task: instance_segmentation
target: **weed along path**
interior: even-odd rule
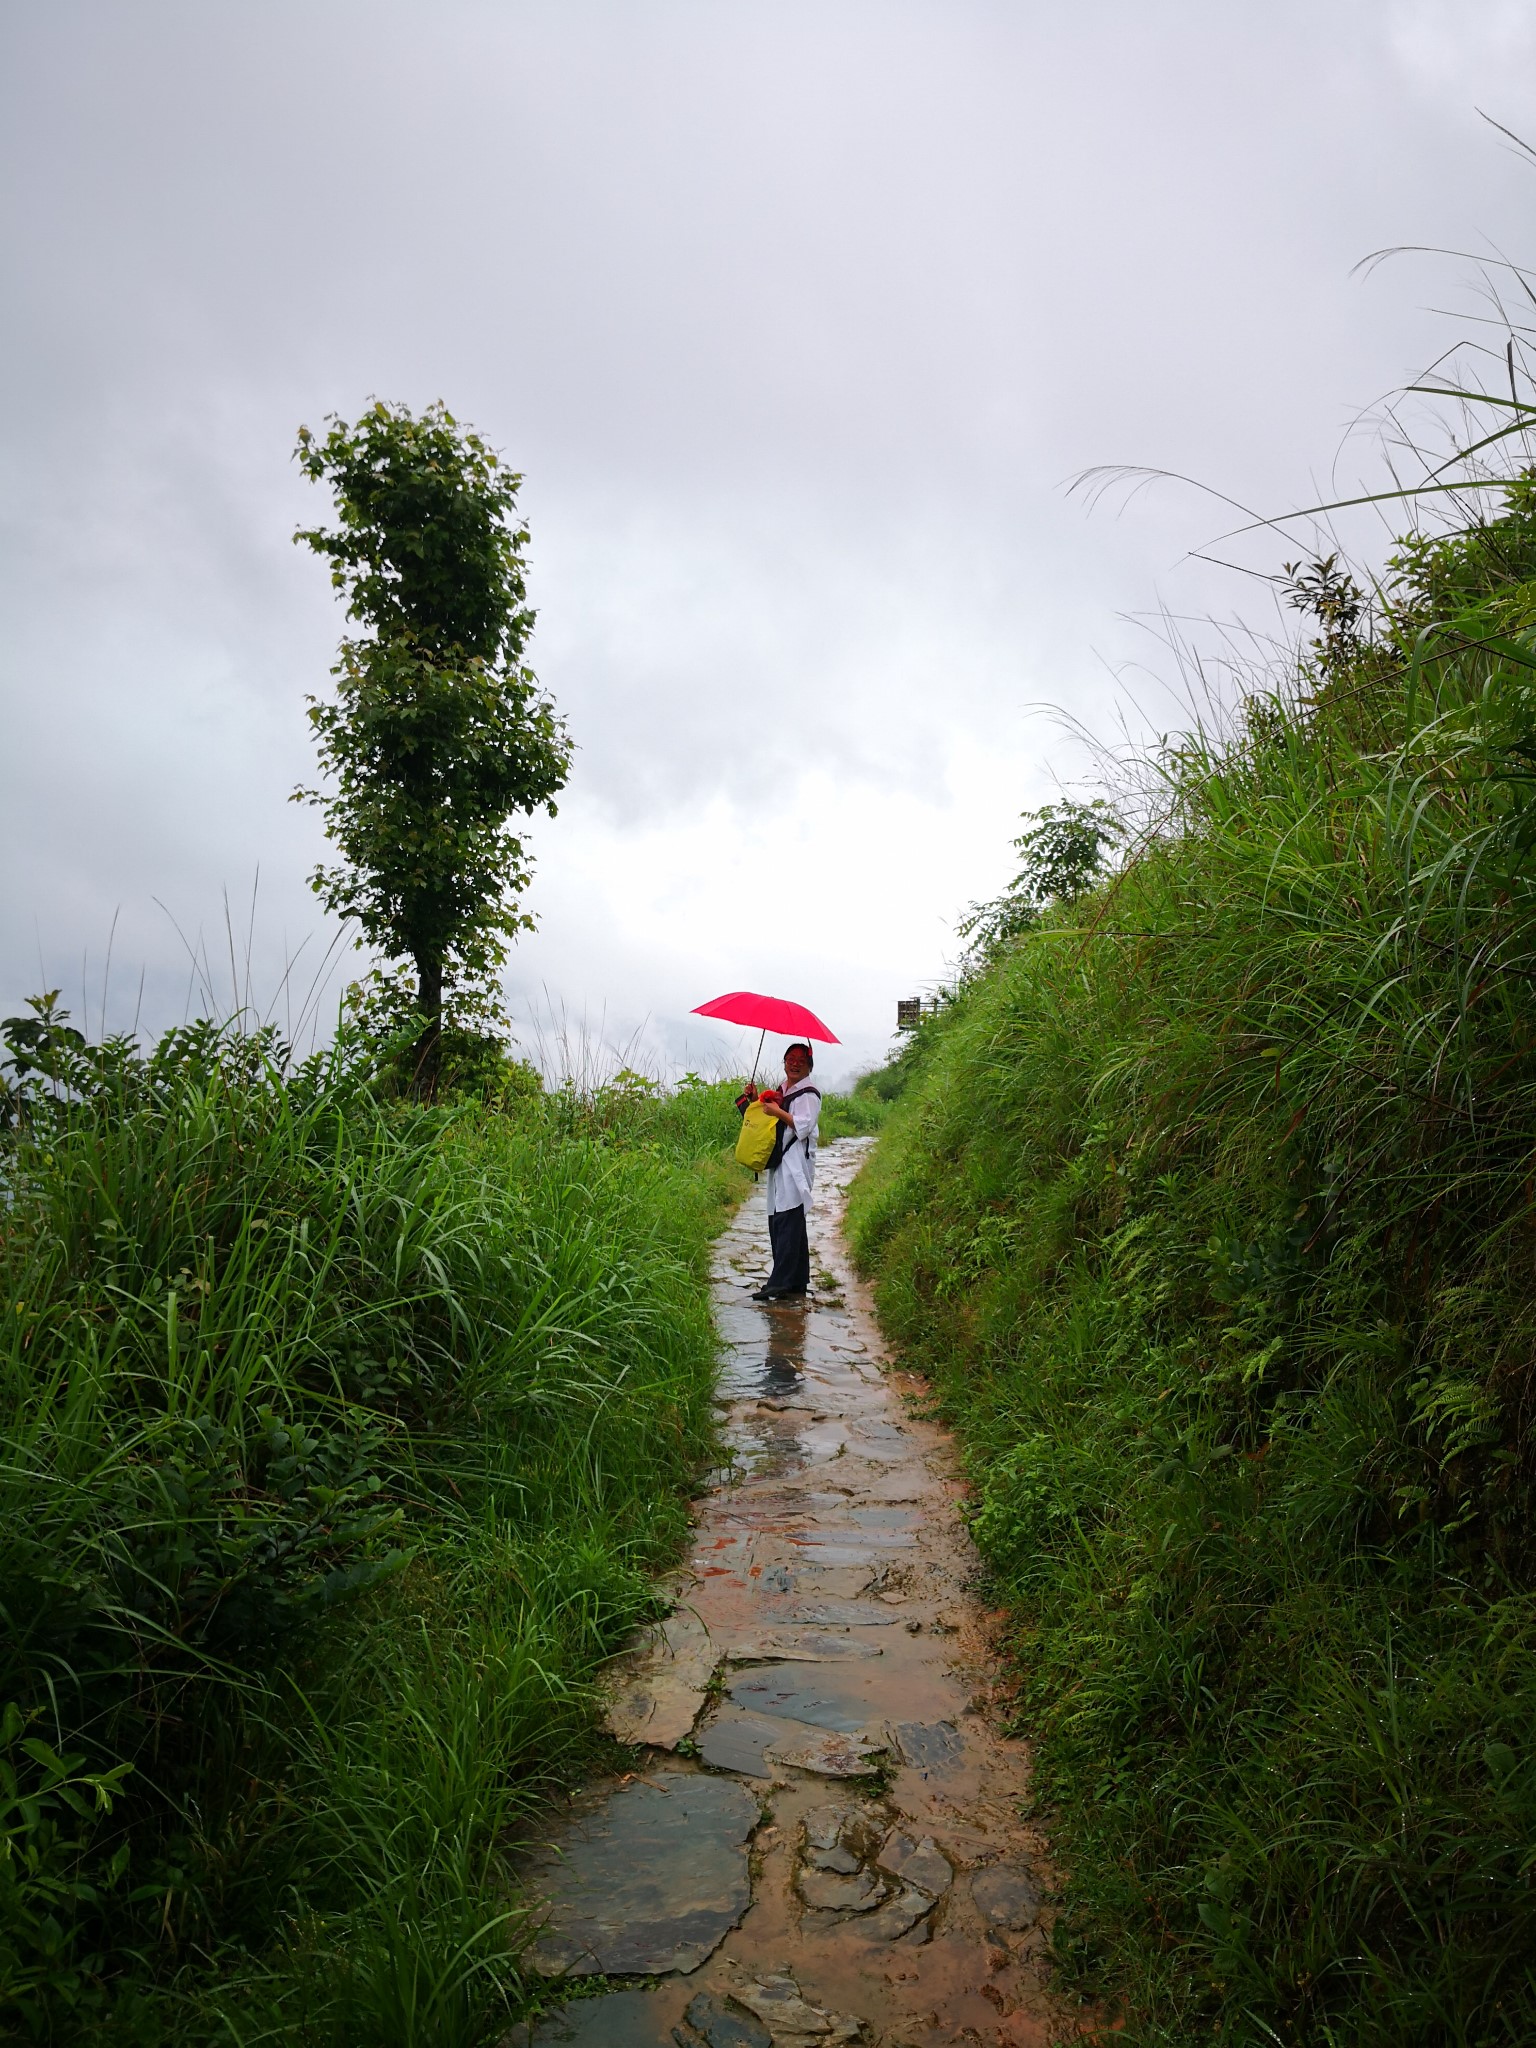
[[[760,1195],[749,1201],[717,1248],[714,1287],[726,1358],[719,1391],[733,1464],[701,1506],[690,1564],[675,1583],[676,1609],[613,1670],[609,1729],[643,1755],[635,1773],[591,1788],[550,1829],[527,1874],[550,1904],[533,1959],[551,1977],[602,1977],[610,1988],[545,2015],[528,2033],[533,2043],[606,2048],[782,2048],[851,2042],[891,2048],[1051,2043],[1083,2029],[1047,1992],[1044,1845],[1018,1818],[1029,1780],[1027,1752],[992,1726],[983,1617],[967,1588],[974,1566],[945,1433],[908,1413],[902,1377],[881,1371],[878,1334],[846,1263],[838,1227],[846,1190],[869,1140],[843,1140],[821,1151],[812,1232],[814,1294],[808,1306],[753,1304],[767,1245]]]

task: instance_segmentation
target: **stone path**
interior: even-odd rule
[[[676,1610],[614,1668],[609,1727],[643,1759],[627,1778],[594,1787],[556,1822],[525,1873],[551,1905],[533,1959],[551,1977],[641,1978],[646,1984],[571,2001],[516,2038],[594,2048],[796,2048],[855,2041],[873,2048],[1020,2048],[1081,2037],[1092,2024],[1049,1994],[1046,1845],[1017,1816],[1028,1789],[1028,1752],[992,1726],[986,1620],[967,1589],[976,1562],[955,1508],[960,1489],[947,1436],[906,1409],[917,1383],[883,1369],[874,1320],[848,1267],[838,1229],[845,1192],[870,1141],[845,1140],[821,1150],[812,1230],[812,1301],[763,1307],[748,1298],[766,1269],[766,1224],[758,1192],[717,1246],[714,1289],[726,1356],[719,1395],[734,1465],[701,1505],[691,1563],[675,1582]]]

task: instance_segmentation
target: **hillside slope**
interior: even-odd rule
[[[1513,2043],[1536,2039],[1536,1465],[1532,1445],[1536,1230],[1536,493],[1521,479],[1497,515],[1451,537],[1404,544],[1373,634],[1324,593],[1311,652],[1222,739],[1197,734],[1148,765],[1161,793],[1156,824],[1108,886],[1047,914],[926,1026],[909,1083],[855,1194],[854,1235],[890,1335],[927,1372],[961,1434],[975,1488],[975,1530],[1013,1615],[1022,1726],[1040,1739],[1043,1795],[1073,1881],[1063,1960],[1128,1999],[1129,2038],[1148,2042]]]

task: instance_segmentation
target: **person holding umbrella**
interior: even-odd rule
[[[748,991],[734,991],[699,1006],[692,1013],[761,1030],[752,1078],[735,1106],[742,1111],[756,1101],[781,1125],[767,1168],[766,1196],[773,1264],[767,1283],[752,1298],[766,1303],[807,1294],[810,1276],[807,1216],[813,1193],[820,1092],[809,1080],[814,1067],[810,1040],[837,1045],[837,1037],[812,1011],[797,1003]],[[784,1056],[785,1088],[760,1094],[754,1082],[767,1030],[795,1035]]]
[[[807,1219],[813,1196],[820,1091],[810,1081],[814,1063],[810,1043],[802,1041],[789,1044],[784,1055],[784,1089],[761,1098],[750,1082],[740,1104],[757,1099],[782,1128],[766,1173],[766,1201],[773,1263],[769,1278],[752,1299],[765,1302],[804,1296],[809,1288],[810,1270]]]

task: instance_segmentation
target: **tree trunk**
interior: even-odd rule
[[[435,1098],[441,1070],[441,1024],[443,977],[441,956],[430,959],[417,958],[418,976],[417,1008],[428,1022],[416,1046],[413,1064],[413,1092],[419,1100],[430,1101]]]

